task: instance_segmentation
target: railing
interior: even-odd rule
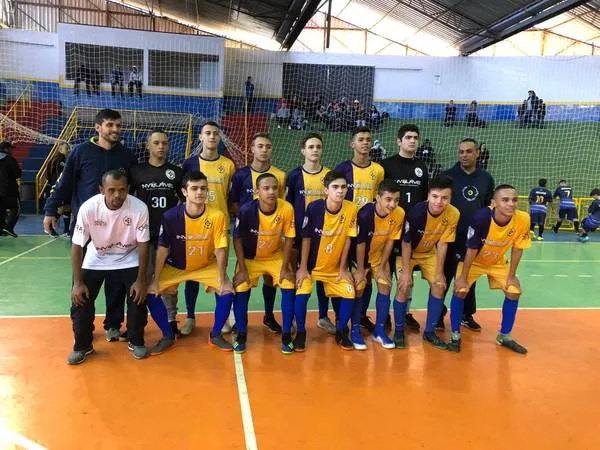
[[[14,101],[10,108],[0,119],[0,141],[4,141],[5,118],[11,118],[16,122],[25,117],[28,110],[30,110],[32,106],[32,84],[28,83],[23,89]]]
[[[39,214],[39,209],[40,201],[48,184],[48,180],[46,176],[46,170],[51,160],[58,152],[61,143],[70,142],[77,132],[77,108],[75,108],[71,114],[56,142],[51,149],[36,176],[35,187],[36,213]]]
[[[553,203],[549,204],[547,210],[545,227],[550,228],[555,225],[558,219],[559,202],[558,199],[554,199]],[[581,220],[588,215],[588,208],[594,199],[586,197],[573,198],[577,208],[579,220]],[[529,204],[527,196],[519,196],[519,201],[518,208],[529,213]],[[564,220],[561,226],[560,230],[574,230],[573,222],[568,220]]]

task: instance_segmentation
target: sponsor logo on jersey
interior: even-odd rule
[[[417,186],[421,186],[422,183],[421,180],[416,180],[410,179],[412,180],[404,179],[397,179],[394,181],[398,184],[402,185]]]
[[[443,218],[441,223],[442,223],[443,226],[447,226],[449,222],[447,218]]]
[[[97,219],[99,220],[94,220],[93,224],[94,226],[98,226],[102,227],[107,226],[107,223],[101,219]],[[82,230],[83,232],[83,229]]]
[[[165,182],[153,182],[155,181],[147,183],[143,183],[140,185],[142,189],[148,190],[153,189],[167,189],[171,190],[175,189],[173,183]]]
[[[222,174],[223,173],[225,172],[225,169],[223,165],[219,165],[217,169],[217,172]]]
[[[128,216],[127,216],[123,219],[123,223],[128,226],[130,226],[132,223],[132,218]]]
[[[165,172],[165,176],[170,180],[174,180],[175,178],[175,172],[173,170],[169,169],[168,168]]]
[[[415,173],[418,177],[422,177],[423,175],[423,170],[421,168],[417,167],[415,169]]]

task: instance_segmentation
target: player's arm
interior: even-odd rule
[[[305,279],[310,279],[310,275],[308,271],[308,262],[310,251],[310,246],[311,238],[307,237],[303,237],[300,258],[299,268],[296,274],[296,288],[299,289]]]
[[[168,256],[169,248],[159,244],[157,248],[155,264],[154,277],[147,291],[153,293],[158,293],[158,282]]]
[[[346,237],[343,250],[340,258],[340,262],[338,280],[346,279],[348,282],[355,283],[348,269],[348,258],[350,249],[351,241],[350,237]]]
[[[382,253],[381,264],[376,275],[375,273],[375,279],[382,279],[386,281],[391,285],[392,281],[391,277],[391,273],[389,265],[389,260],[391,256],[396,240],[390,238],[386,243]]]
[[[228,247],[214,249],[218,268],[219,272],[220,288],[218,292],[220,296],[221,295],[234,292],[233,286],[227,275],[228,251]]]
[[[455,292],[459,294],[466,294],[469,289],[468,282],[467,282],[470,269],[476,256],[479,250],[475,248],[468,248],[466,252],[461,273],[455,280]]]
[[[366,246],[366,242],[358,242],[354,245],[356,245],[356,260],[357,266],[356,270],[353,275],[354,281],[356,286],[359,286],[360,283],[365,280],[365,262]]]
[[[129,293],[134,303],[140,305],[144,302],[147,290],[147,285],[146,274],[148,269],[149,251],[149,245],[148,240],[144,242],[138,242],[139,260],[138,274],[136,280],[130,288]]]
[[[279,280],[280,284],[284,279],[286,279],[291,282],[295,282],[295,278],[293,270],[291,270],[292,253],[293,249],[294,239],[295,238],[285,237],[283,249],[283,261]]]
[[[441,240],[437,243],[436,262],[436,272],[434,281],[438,288],[444,291],[447,289],[447,284],[444,272],[444,264],[448,248],[448,242],[442,242]]]
[[[245,260],[242,241],[242,238],[234,238],[234,250],[237,260],[237,270],[235,274],[233,280],[233,284],[235,288],[242,283],[248,281],[249,277]]]
[[[412,243],[407,241],[403,239],[401,244],[402,260],[402,272],[398,281],[398,289],[402,292],[407,293],[413,285],[412,273],[410,270],[410,262],[412,254]]]
[[[520,292],[520,283],[516,275],[517,269],[521,259],[523,253],[523,249],[519,248],[513,247],[511,253],[509,272],[506,283],[505,290],[510,286],[517,288]]]
[[[71,261],[73,277],[72,298],[73,303],[77,306],[81,306],[86,302],[89,297],[89,291],[83,280],[83,274],[82,265],[84,253],[83,252],[83,247],[90,240],[89,227],[85,213],[85,203],[78,212],[72,240],[71,253]]]

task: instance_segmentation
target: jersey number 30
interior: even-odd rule
[[[166,197],[162,196],[164,197],[153,197],[151,198],[152,204],[152,208],[166,208],[167,206],[167,201]]]

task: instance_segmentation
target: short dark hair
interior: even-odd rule
[[[417,125],[413,124],[405,124],[401,126],[398,128],[397,138],[402,139],[407,132],[416,132],[419,137],[420,137],[420,131]]]
[[[558,181],[560,182],[558,183],[567,183],[566,180],[562,179]]]
[[[343,172],[335,170],[331,170],[326,174],[324,178],[323,183],[326,188],[330,187],[329,186],[334,180],[339,179],[343,179],[347,182],[348,181],[346,176]]]
[[[547,184],[547,180],[544,178],[540,178],[542,179],[539,179],[538,183],[540,187],[545,187]]]
[[[272,141],[272,139],[268,132],[256,132],[252,137],[251,144],[254,144],[255,140],[259,138],[263,138],[268,139],[271,143]]]
[[[258,189],[262,180],[269,178],[273,178],[274,179],[279,183],[277,177],[273,174],[269,172],[265,173],[263,173],[258,176],[256,180],[256,188]]]
[[[314,132],[310,132],[312,133],[309,133],[305,136],[304,137],[302,141],[302,148],[304,148],[308,140],[309,140],[313,138],[319,139],[323,144],[323,138],[321,134]]]
[[[213,126],[217,128],[220,132],[221,128],[220,125],[216,122],[212,120],[209,120],[202,123],[200,129],[200,133],[202,133],[204,127],[207,126]]]
[[[442,174],[436,177],[429,182],[429,191],[436,189],[451,189],[452,191],[454,180],[450,177]]]
[[[102,125],[105,120],[117,120],[121,119],[121,116],[119,112],[115,110],[106,108],[101,110],[96,114],[94,121],[95,124]]]
[[[477,141],[473,138],[470,137],[466,137],[460,141],[459,145],[465,143],[472,143],[475,147],[479,149],[479,145]]]
[[[509,184],[501,184],[496,187],[493,192],[493,196],[495,196],[498,191],[505,189],[511,189],[516,191],[516,188],[513,186]]]
[[[600,195],[600,189],[598,188],[594,188],[590,193],[590,197],[597,196],[595,195]]]
[[[146,140],[149,141],[152,135],[156,133],[158,133],[166,135],[168,138],[168,135],[164,129],[158,128],[154,128],[150,130],[147,135]]]
[[[395,193],[400,192],[400,190],[397,184],[394,180],[388,179],[384,179],[379,185],[378,187],[377,194],[381,196],[384,192]]]
[[[111,178],[116,181],[120,181],[120,180],[124,179],[127,185],[129,181],[127,174],[119,170],[114,169],[108,171],[103,174],[101,180],[101,184],[104,185],[107,179]]]
[[[186,189],[187,189],[188,185],[189,182],[206,180],[207,182],[207,178],[205,174],[199,171],[191,171],[184,173],[184,174],[182,178],[181,186]]]
[[[353,140],[355,136],[360,133],[370,133],[372,132],[370,128],[365,126],[359,126],[361,127],[357,127],[352,130],[352,134],[351,136]]]

